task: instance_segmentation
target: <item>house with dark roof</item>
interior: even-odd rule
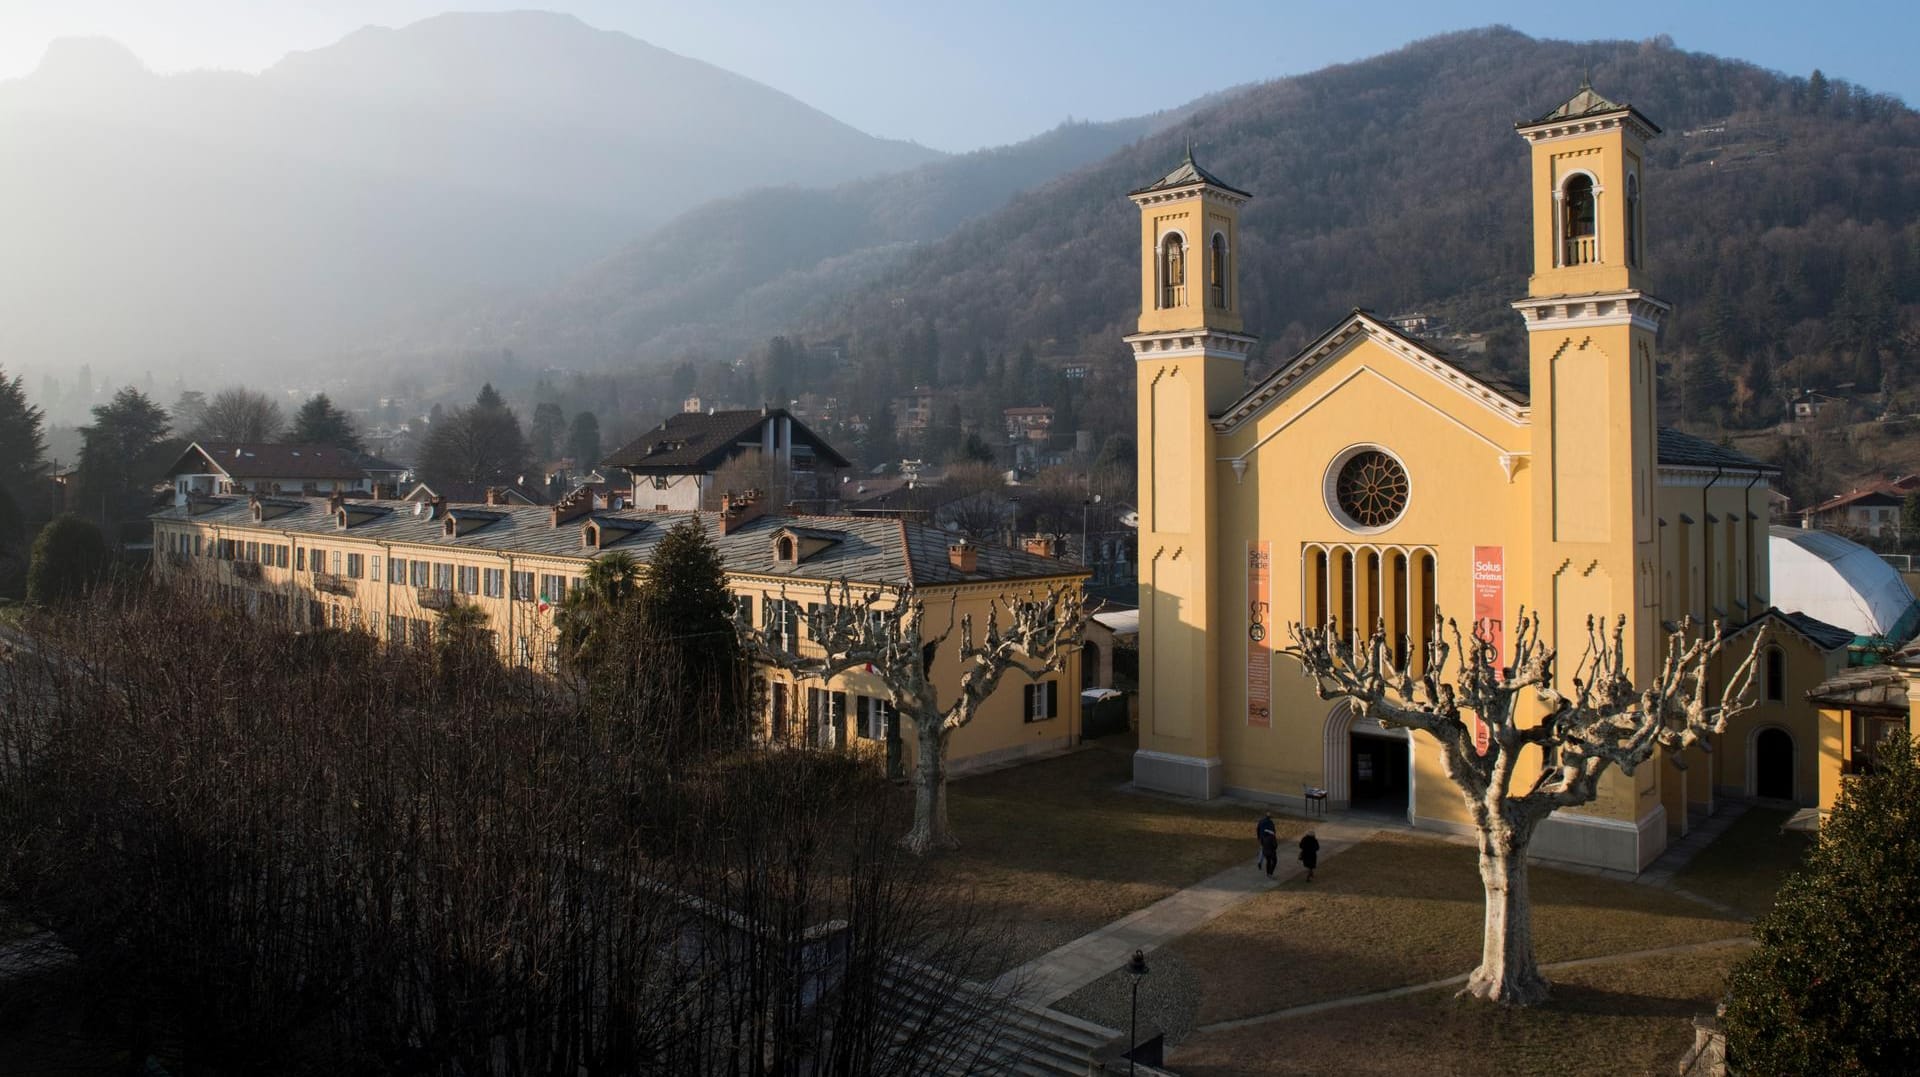
[[[237,494],[291,494],[372,493],[377,485],[392,489],[407,469],[367,454],[321,444],[278,444],[211,441],[191,442],[163,473],[174,488],[176,504],[185,504],[188,497]]]
[[[948,611],[984,626],[996,602],[1054,588],[1082,589],[1088,573],[1071,562],[992,544],[977,544],[929,527],[892,518],[774,513],[762,501],[729,499],[723,512],[657,511],[607,507],[584,488],[551,506],[529,506],[506,497],[479,504],[383,499],[200,495],[153,515],[156,578],[284,625],[356,629],[396,646],[429,643],[441,613],[455,605],[477,606],[503,660],[537,669],[558,669],[554,610],[575,590],[594,560],[614,552],[630,555],[644,567],[667,532],[686,523],[701,528],[717,548],[740,612],[802,652],[814,647],[802,613],[844,583],[856,593],[878,592],[883,610],[911,592],[944,624]],[[858,669],[823,683],[762,669],[760,731],[770,741],[854,748],[903,775],[916,753],[912,729],[894,713],[886,689],[872,673]],[[1076,653],[1064,670],[1036,679],[1008,675],[973,722],[953,734],[949,758],[955,773],[1077,744],[1080,728],[1080,656]],[[957,691],[964,669],[950,646],[937,653],[932,675],[944,699]]]
[[[785,409],[766,409],[675,414],[606,457],[603,466],[622,470],[632,478],[634,505],[656,511],[693,511],[714,507],[723,491],[715,489],[715,476],[730,465],[741,474],[755,479],[782,505],[836,500],[841,473],[851,466],[845,458]]]

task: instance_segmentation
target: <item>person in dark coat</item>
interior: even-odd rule
[[[1299,843],[1299,860],[1307,871],[1306,881],[1313,881],[1319,847],[1319,842],[1312,831],[1308,831],[1301,839]]]
[[[1265,813],[1257,825],[1256,835],[1261,851],[1261,865],[1269,877],[1273,876],[1277,865],[1278,845],[1276,827],[1270,815]]]

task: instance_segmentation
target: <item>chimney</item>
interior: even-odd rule
[[[1024,549],[1029,554],[1043,557],[1054,558],[1059,556],[1059,544],[1057,539],[1050,537],[1031,537],[1024,540]]]
[[[447,509],[447,502],[445,496],[435,496],[430,503],[430,518],[437,520],[445,517]]]
[[[592,494],[590,488],[579,487],[553,505],[551,511],[551,526],[558,527],[591,511],[592,507]]]
[[[329,513],[337,514],[344,506],[346,498],[344,492],[336,488],[328,497],[327,501]]]
[[[720,531],[723,536],[733,533],[745,525],[763,516],[765,512],[765,503],[759,491],[751,489],[737,494],[730,491],[723,494],[719,513]]]
[[[488,486],[485,492],[485,505],[492,507],[506,506],[508,502],[506,488],[497,486]]]
[[[978,570],[978,555],[977,548],[963,538],[949,545],[949,557],[951,567],[964,574],[975,574]]]

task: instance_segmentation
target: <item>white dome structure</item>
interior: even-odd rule
[[[1870,549],[1830,532],[1773,525],[1769,538],[1771,602],[1780,611],[1799,612],[1855,633],[1857,643],[1882,643],[1897,647],[1911,640],[1920,628],[1920,603],[1897,571]]]

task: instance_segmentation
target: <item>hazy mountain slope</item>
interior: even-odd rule
[[[696,207],[656,231],[550,290],[517,301],[484,304],[445,323],[431,323],[415,331],[408,346],[430,349],[449,344],[528,348],[548,361],[588,365],[640,355],[668,356],[683,348],[713,352],[749,344],[779,329],[827,296],[866,284],[886,269],[910,246],[938,240],[963,222],[996,209],[1017,193],[1049,182],[1186,116],[1206,101],[1155,115],[1102,123],[1070,123],[1019,144],[952,157],[908,171],[823,189],[780,188],[759,190]]]
[[[802,326],[886,341],[924,322],[937,326],[940,340],[984,354],[1031,344],[1039,351],[1119,358],[1137,308],[1137,216],[1124,194],[1174,167],[1189,136],[1210,171],[1256,194],[1240,226],[1243,292],[1249,325],[1284,355],[1354,305],[1387,312],[1424,307],[1466,329],[1518,331],[1508,301],[1523,294],[1528,266],[1527,152],[1510,123],[1538,115],[1572,94],[1587,67],[1600,91],[1635,104],[1667,129],[1653,144],[1646,179],[1650,265],[1655,291],[1680,305],[1665,337],[1668,356],[1706,355],[1724,376],[1718,401],[1694,401],[1692,410],[1727,406],[1805,356],[1839,358],[1878,347],[1870,331],[1920,294],[1920,116],[1889,98],[1865,95],[1841,84],[1791,79],[1743,63],[1676,50],[1664,42],[1555,43],[1498,28],[1430,39],[1388,55],[1254,88],[973,223],[896,268],[884,282],[822,303]],[[1520,359],[1518,336],[1495,340],[1496,359]]]
[[[470,289],[528,285],[604,254],[690,205],[764,184],[833,184],[936,160],[933,150],[871,138],[768,87],[562,15],[515,13],[443,15],[399,30],[363,29],[330,47],[292,56],[258,76],[201,73],[157,78],[122,48],[102,41],[60,41],[32,76],[0,84],[0,353],[39,363],[86,360],[123,369],[173,358],[209,362],[321,353],[378,321],[435,307]]]

